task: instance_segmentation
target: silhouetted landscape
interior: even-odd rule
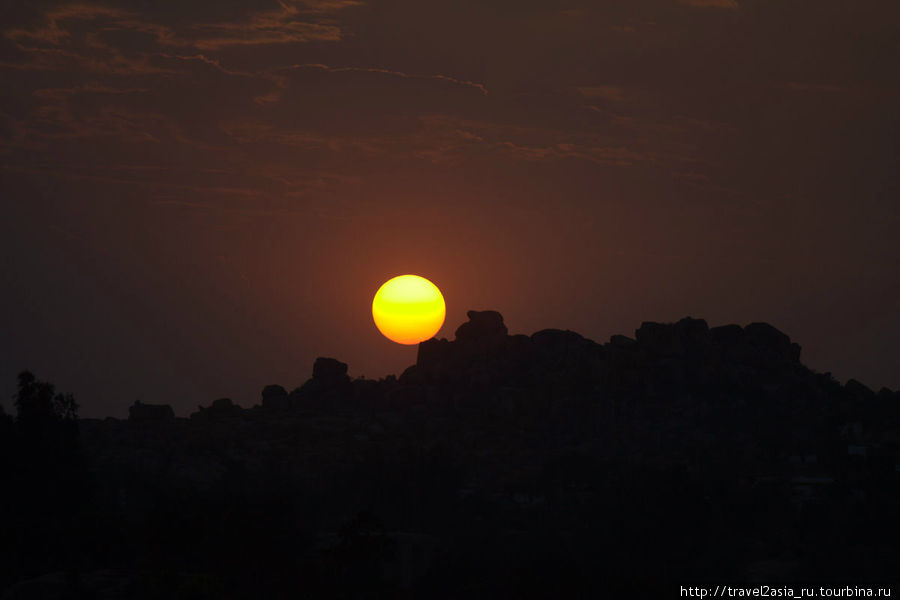
[[[398,377],[350,379],[347,365],[334,358],[317,358],[310,378],[291,391],[276,382],[265,386],[251,409],[223,397],[200,407],[188,418],[177,418],[169,405],[134,403],[128,419],[78,419],[78,401],[26,371],[19,376],[15,416],[0,414],[0,453],[4,492],[0,496],[0,598],[477,598],[594,597],[630,586],[712,580],[763,582],[824,581],[885,582],[895,578],[900,548],[900,393],[886,389],[875,392],[853,379],[843,384],[802,364],[800,346],[768,323],[711,327],[702,319],[685,318],[675,323],[644,322],[631,337],[616,335],[602,345],[571,331],[547,329],[528,335],[509,335],[500,313],[470,311],[452,340],[432,339],[419,345],[417,360]]]
[[[789,584],[803,590],[825,585],[881,588],[900,575],[900,0],[31,0],[3,2],[0,19],[0,600],[604,599],[701,597],[699,585]]]

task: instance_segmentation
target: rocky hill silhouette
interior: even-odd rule
[[[900,548],[900,392],[873,391],[853,379],[844,385],[801,364],[801,347],[768,323],[711,327],[701,319],[686,318],[674,323],[644,322],[632,337],[617,335],[602,345],[571,331],[548,329],[527,335],[510,335],[498,311],[470,311],[452,340],[434,339],[419,344],[417,360],[398,377],[350,379],[347,365],[333,358],[317,358],[308,381],[289,392],[279,384],[264,386],[258,405],[245,409],[224,397],[180,419],[165,405],[135,404],[127,420],[79,420],[79,452],[90,486],[82,495],[91,512],[56,559],[36,561],[11,541],[3,549],[17,566],[6,568],[7,598],[28,598],[29,589],[107,597],[277,598],[283,597],[399,598],[558,597],[562,589],[586,595],[652,582],[665,585],[712,579],[738,581],[888,581],[894,579]]]

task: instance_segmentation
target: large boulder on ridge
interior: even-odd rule
[[[792,343],[789,336],[768,323],[756,322],[745,326],[744,331],[751,344],[766,352],[777,361],[788,363],[799,363],[801,348],[799,344]]]
[[[263,408],[272,409],[279,409],[286,408],[288,404],[288,394],[284,387],[276,384],[272,384],[264,387],[261,394],[262,396],[262,404]]]
[[[174,412],[171,406],[167,404],[145,404],[140,401],[136,401],[129,409],[128,421],[141,422],[165,421],[171,420],[175,418]]]
[[[243,411],[241,407],[237,405],[229,398],[219,398],[212,403],[209,407],[198,406],[198,411],[189,415],[192,420],[215,421],[240,416]]]
[[[290,393],[289,402],[292,406],[301,405],[311,400],[320,400],[326,397],[332,398],[348,394],[352,384],[351,380],[348,374],[348,364],[335,359],[327,357],[317,357],[314,363],[312,377],[301,386]]]
[[[475,311],[471,310],[467,312],[469,320],[458,327],[455,333],[455,339],[458,341],[472,341],[486,338],[501,337],[506,336],[508,331],[503,321],[503,317],[499,312],[491,310],[483,311]]]
[[[635,338],[638,344],[652,355],[666,357],[680,357],[693,350],[709,345],[710,341],[709,328],[705,320],[686,317],[675,323],[643,322],[640,328],[635,331]]]
[[[322,357],[318,357],[315,361],[313,368],[313,379],[321,384],[325,388],[331,388],[339,386],[349,382],[348,369],[348,365],[334,358]]]

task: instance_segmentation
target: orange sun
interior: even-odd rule
[[[446,309],[443,297],[439,289],[431,281],[416,275],[401,275],[388,280],[377,291],[372,303],[372,312],[375,325],[384,336],[397,343],[411,345],[430,339],[439,331],[445,319]]]

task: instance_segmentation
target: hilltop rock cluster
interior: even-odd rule
[[[700,407],[713,396],[718,403],[740,404],[750,400],[790,396],[794,409],[817,402],[816,411],[836,410],[850,399],[893,401],[897,394],[885,389],[876,394],[854,379],[842,386],[827,373],[815,373],[800,363],[801,348],[785,334],[767,323],[710,327],[703,319],[685,318],[675,323],[643,322],[632,337],[613,335],[607,344],[599,344],[572,331],[545,329],[530,335],[509,335],[501,314],[495,311],[468,311],[468,321],[458,327],[454,340],[432,339],[419,344],[416,362],[398,377],[350,380],[347,364],[333,358],[320,357],[314,362],[311,378],[289,393],[282,385],[268,385],[261,392],[261,402],[252,409],[243,409],[225,397],[191,415],[192,420],[240,418],[254,412],[359,409],[374,411],[396,411],[418,406],[430,411],[467,410],[494,412],[506,408],[510,419],[543,406],[549,413],[538,411],[537,417],[547,417],[562,405],[582,403],[597,408],[605,403],[627,403],[635,410],[662,398],[665,410],[692,403]],[[169,407],[135,404],[130,421],[164,420],[172,418]]]
[[[489,409],[485,397],[543,394],[613,396],[620,398],[653,398],[688,386],[691,390],[735,396],[762,393],[768,396],[794,385],[818,390],[814,395],[836,394],[871,398],[876,395],[854,379],[842,387],[827,374],[815,374],[800,363],[801,348],[785,334],[767,323],[710,327],[701,319],[686,318],[674,323],[643,322],[632,337],[614,335],[607,344],[599,344],[572,331],[545,329],[530,335],[509,335],[501,314],[495,311],[468,311],[468,321],[458,327],[454,340],[432,339],[419,344],[416,363],[405,370],[399,378],[391,376],[380,380],[350,379],[347,364],[332,358],[320,357],[315,361],[311,378],[290,393],[280,385],[268,385],[261,392],[261,402],[254,410],[272,411],[357,406],[388,410],[429,401],[433,407],[468,402]],[[191,415],[191,419],[238,417],[245,411],[228,399],[221,399]],[[171,419],[168,409],[139,403],[132,408],[131,420]],[[892,397],[893,391],[882,390],[881,398]]]
[[[398,377],[350,379],[347,365],[333,358],[317,358],[308,381],[290,391],[277,383],[263,387],[259,404],[246,409],[223,397],[181,420],[165,405],[135,404],[127,420],[81,420],[81,447],[97,493],[91,505],[111,520],[94,533],[115,549],[126,584],[150,575],[166,597],[199,572],[216,598],[288,594],[352,597],[549,597],[564,583],[584,593],[599,590],[610,582],[704,578],[768,581],[884,579],[894,571],[900,550],[900,392],[873,391],[855,380],[843,384],[800,363],[801,347],[769,323],[710,327],[702,319],[686,318],[674,323],[643,322],[632,337],[617,335],[602,345],[571,331],[547,329],[529,335],[510,335],[499,312],[471,310],[452,340],[434,339],[419,344],[417,360]],[[247,565],[233,559],[251,546],[255,553]],[[263,581],[251,573],[265,574],[267,589],[251,591]]]

